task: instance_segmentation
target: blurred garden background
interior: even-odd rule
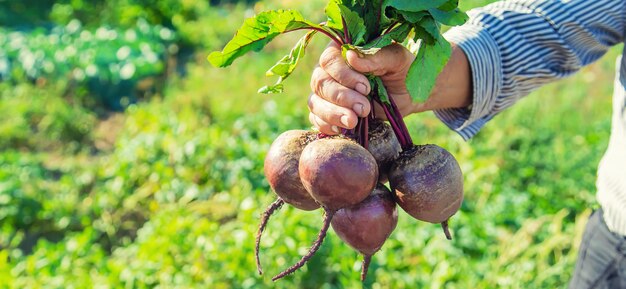
[[[584,225],[595,204],[595,169],[608,142],[614,62],[622,47],[616,47],[600,61],[569,79],[544,87],[492,121],[478,136],[466,143],[429,113],[408,117],[408,125],[416,143],[435,143],[449,150],[457,157],[465,174],[465,200],[460,212],[450,221],[454,239],[447,242],[439,226],[415,221],[401,211],[397,228],[373,261],[367,281],[362,285],[359,279],[361,257],[331,232],[316,256],[300,271],[274,284],[269,278],[298,260],[314,239],[321,224],[322,211],[302,212],[287,207],[273,217],[260,248],[266,276],[257,275],[253,256],[254,238],[260,214],[274,198],[262,173],[264,155],[273,139],[284,130],[308,128],[306,103],[310,74],[327,40],[314,39],[304,63],[286,83],[284,95],[260,95],[256,90],[275,81],[264,76],[264,71],[285,54],[300,34],[282,37],[262,53],[250,54],[226,69],[213,69],[205,59],[210,51],[221,49],[245,18],[267,9],[296,8],[309,18],[323,21],[324,1],[267,0],[262,2],[226,0],[0,0],[0,288],[361,288],[565,288],[571,275]],[[484,0],[461,0],[461,7],[467,9],[493,2]]]

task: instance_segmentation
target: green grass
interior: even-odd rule
[[[0,141],[0,288],[359,288],[360,257],[331,232],[316,256],[302,270],[274,284],[269,277],[298,260],[314,239],[321,224],[322,212],[303,212],[287,207],[276,214],[270,223],[260,248],[266,276],[257,276],[253,256],[254,237],[261,212],[275,199],[262,175],[263,156],[274,138],[284,130],[309,127],[306,108],[310,74],[326,40],[316,39],[300,69],[286,83],[286,94],[267,96],[256,94],[258,87],[275,81],[263,76],[266,68],[288,51],[293,39],[285,36],[265,53],[245,56],[229,69],[212,69],[203,59],[207,52],[199,52],[199,62],[190,65],[187,77],[170,81],[163,96],[131,106],[126,112],[106,121],[87,110],[76,106],[54,89],[26,84],[0,87]],[[451,219],[454,241],[446,241],[438,225],[418,222],[401,212],[397,229],[375,257],[364,288],[565,288],[572,272],[582,232],[591,209],[597,206],[594,197],[595,169],[608,142],[614,62],[621,48],[614,48],[604,59],[569,79],[542,88],[496,118],[467,144],[429,113],[408,117],[408,127],[417,143],[437,143],[456,155],[465,175],[465,200],[460,212]],[[297,5],[294,1],[264,3],[270,7]],[[478,5],[480,1],[464,1],[465,8]],[[313,2],[307,12],[319,8],[319,2]],[[113,145],[100,145],[106,140],[113,140]]]

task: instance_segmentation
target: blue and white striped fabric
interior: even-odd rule
[[[624,42],[626,31],[626,0],[515,0],[498,2],[469,12],[470,19],[467,24],[452,29],[445,34],[446,38],[457,45],[466,53],[472,69],[473,85],[473,104],[468,108],[439,110],[434,113],[452,129],[456,131],[465,139],[471,138],[493,117],[533,90],[545,84],[568,76],[576,72],[582,67],[599,59],[610,47]],[[612,129],[610,143],[598,170],[597,189],[597,198],[605,213],[605,220],[612,231],[626,236],[626,56],[618,61],[618,73],[615,86]]]

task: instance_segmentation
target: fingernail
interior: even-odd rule
[[[364,95],[366,95],[368,94],[367,90],[367,86],[366,85],[362,83],[358,83],[355,88],[358,92]]]
[[[345,116],[341,116],[340,121],[344,126],[345,127],[347,128],[349,125],[349,119],[347,115],[343,115]]]
[[[331,130],[336,133],[338,134],[340,133],[338,127],[333,125],[332,127],[331,125]]]
[[[358,103],[353,106],[353,109],[359,116],[364,117],[364,108],[363,104]]]

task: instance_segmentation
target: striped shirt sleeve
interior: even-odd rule
[[[582,67],[600,58],[611,47],[624,41],[626,14],[626,0],[514,0],[497,2],[487,6],[469,11],[470,19],[465,25],[451,29],[444,35],[447,39],[461,48],[467,56],[471,67],[473,86],[473,102],[468,108],[435,110],[435,115],[452,129],[456,131],[466,140],[472,137],[490,120],[501,111],[511,106],[521,98],[540,86],[573,74]]]

